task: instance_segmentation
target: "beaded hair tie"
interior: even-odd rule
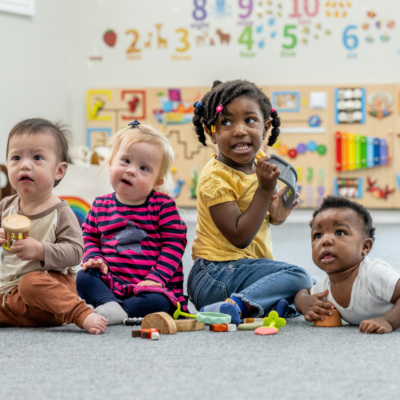
[[[193,107],[197,109],[198,110],[202,109],[204,105],[202,102],[197,101],[193,103]]]
[[[140,123],[136,118],[135,121],[132,122],[127,125],[131,126],[133,128],[138,127],[136,126],[140,125]]]

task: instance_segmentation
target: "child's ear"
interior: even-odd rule
[[[68,164],[66,162],[62,162],[60,163],[59,163],[56,170],[56,174],[55,179],[56,181],[61,180],[64,176],[66,172]]]
[[[210,138],[211,142],[214,144],[216,143],[215,134],[216,133],[211,131],[213,130],[207,129],[209,128],[205,125],[203,125],[203,128],[204,130]]]
[[[370,238],[366,238],[363,243],[362,254],[364,257],[368,255],[372,248],[373,242],[374,241]]]
[[[265,123],[265,127],[263,135],[263,139],[265,139],[267,135],[269,129],[270,129],[272,122],[273,121],[269,120]]]
[[[161,186],[164,182],[164,178],[160,178],[155,184],[153,188],[154,190]]]

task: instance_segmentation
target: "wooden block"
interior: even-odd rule
[[[237,330],[237,328],[236,324],[214,324],[210,325],[210,330],[216,332],[232,332]]]
[[[176,326],[176,330],[179,332],[190,331],[194,331],[201,330],[205,328],[205,324],[204,322],[200,322],[194,319],[179,319],[174,321]]]
[[[342,322],[340,314],[337,309],[332,309],[332,314],[331,316],[327,316],[325,315],[323,320],[315,321],[314,322],[314,327],[338,327],[342,326]]]
[[[132,337],[140,337],[143,339],[147,339],[158,340],[160,336],[160,331],[157,329],[142,329],[138,330],[133,330],[131,334],[132,334]]]
[[[227,332],[228,330],[228,325],[226,324],[213,324],[211,325],[210,326],[210,330],[214,331],[215,332]]]
[[[142,329],[148,329],[155,328],[159,330],[161,334],[174,334],[177,332],[177,328],[176,323],[170,315],[165,312],[159,312],[155,313],[149,314],[143,318],[141,325]]]

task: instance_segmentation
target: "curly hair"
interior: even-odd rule
[[[373,225],[372,218],[368,210],[363,206],[359,204],[344,197],[336,196],[328,196],[324,198],[322,203],[318,209],[314,211],[310,225],[311,226],[316,216],[321,212],[327,209],[336,208],[349,208],[355,211],[361,219],[363,223],[363,227],[365,236],[374,240],[375,228]]]
[[[211,126],[215,124],[220,114],[216,111],[217,106],[223,106],[221,113],[223,115],[225,111],[225,107],[235,99],[239,97],[247,97],[256,101],[259,105],[264,117],[264,121],[268,121],[271,117],[271,122],[273,127],[267,143],[268,146],[272,146],[276,141],[280,132],[279,128],[280,124],[280,120],[276,111],[272,109],[270,99],[255,84],[245,80],[235,80],[223,82],[215,80],[210,91],[205,94],[197,106],[194,107],[194,116],[192,120],[199,141],[206,147],[206,138],[204,126],[211,130]]]

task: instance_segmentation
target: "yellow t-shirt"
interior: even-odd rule
[[[210,215],[209,207],[225,202],[236,201],[242,214],[247,209],[254,195],[258,182],[256,174],[247,175],[242,172],[229,167],[219,161],[214,157],[206,164],[201,173],[197,187],[197,208],[198,214],[197,219],[196,236],[192,245],[192,259],[202,258],[213,261],[226,261],[247,258],[257,259],[262,258],[273,259],[271,234],[269,220],[269,212],[265,217],[260,229],[250,245],[243,249],[233,246],[216,227]],[[256,158],[264,155],[261,150]]]

